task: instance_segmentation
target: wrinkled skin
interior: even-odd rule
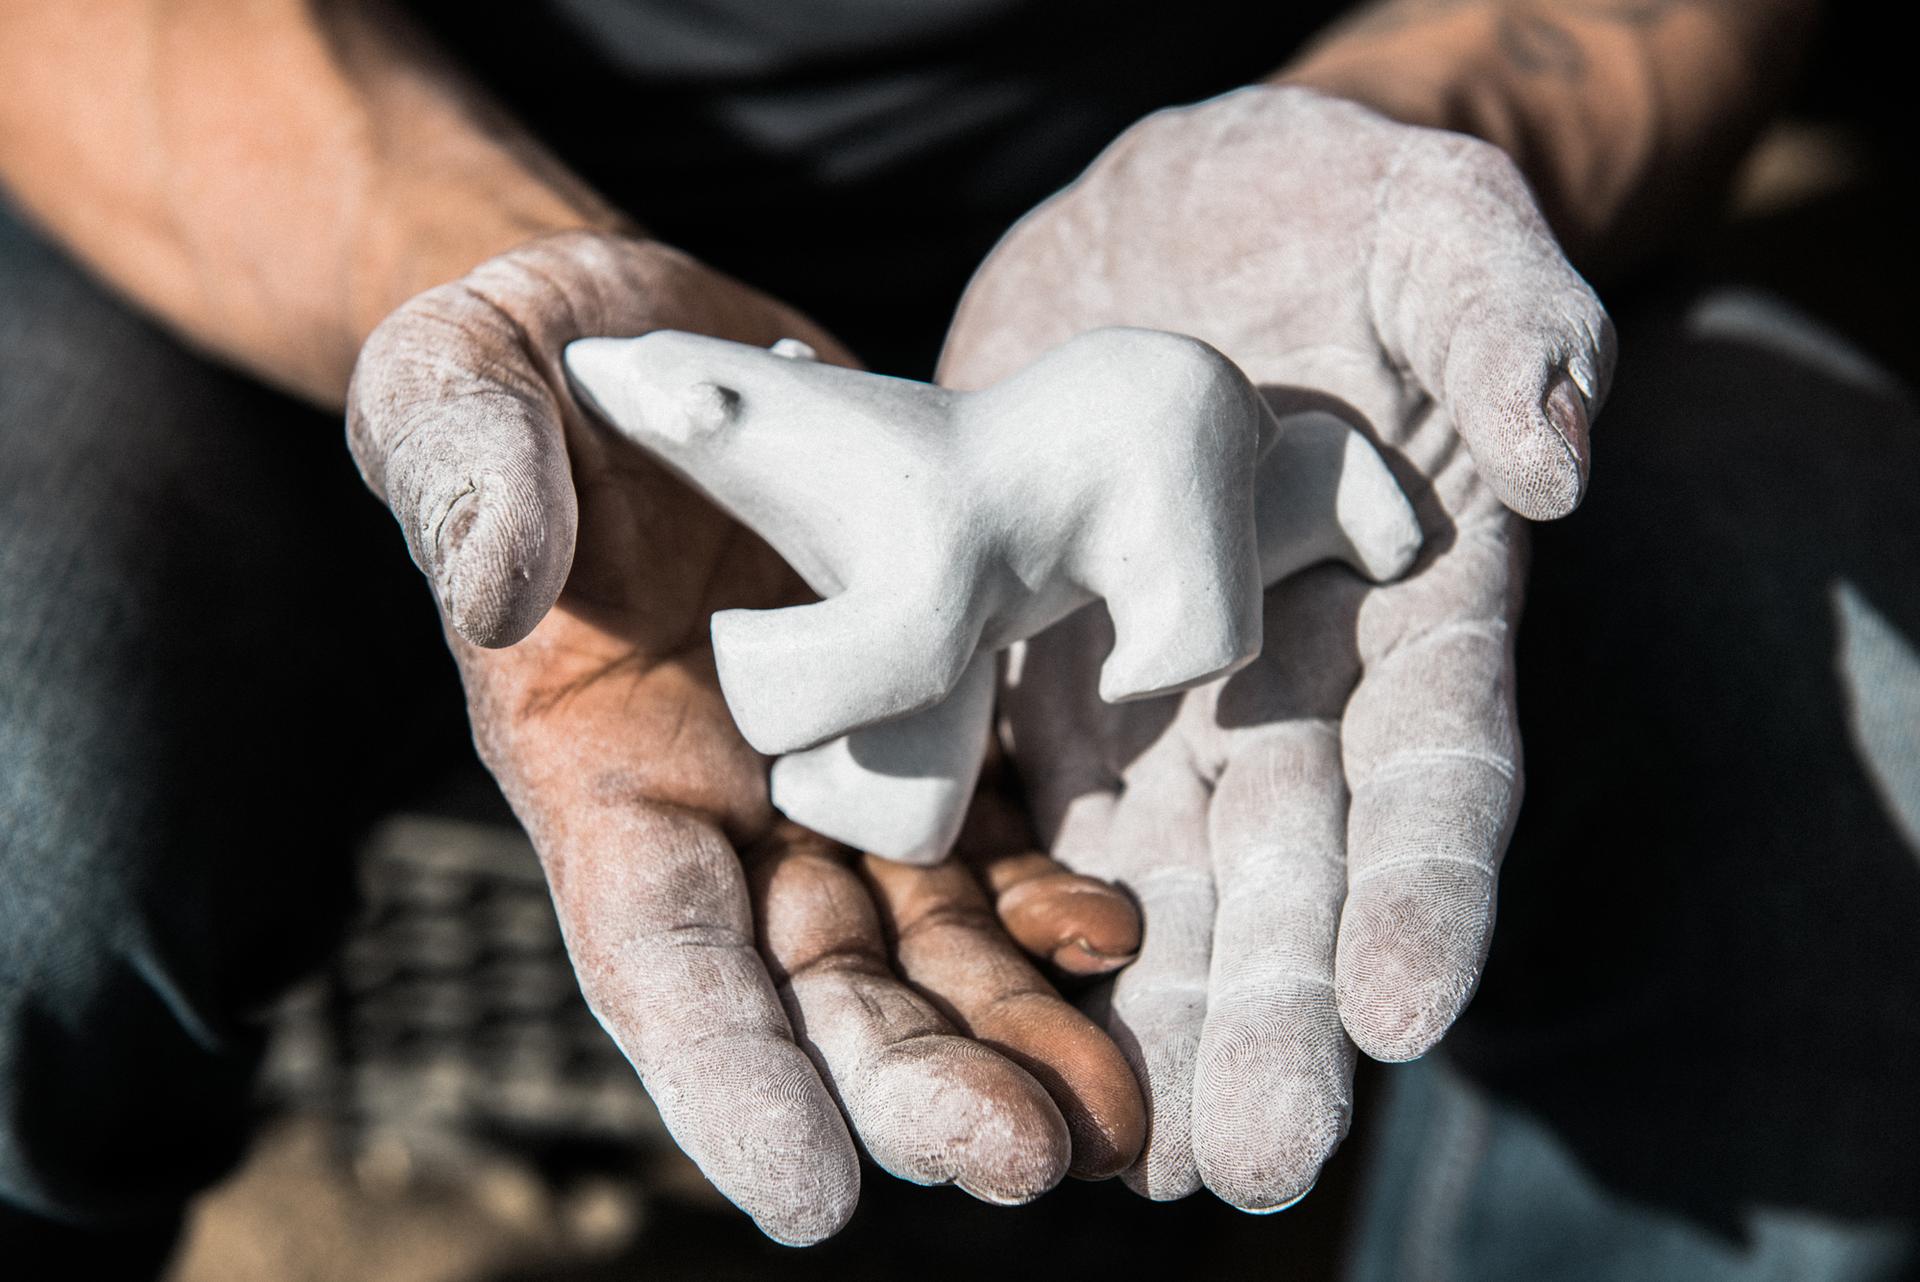
[[[1333,565],[1306,571],[1268,592],[1263,657],[1232,678],[1165,700],[1114,707],[1097,699],[1097,673],[1112,633],[1099,610],[1085,611],[1032,641],[1009,669],[1002,726],[1050,852],[1066,866],[1130,887],[1146,917],[1142,955],[1090,1004],[1126,1051],[1148,1092],[1149,1142],[1126,1180],[1145,1195],[1172,1199],[1205,1187],[1248,1211],[1278,1210],[1304,1195],[1348,1127],[1356,1046],[1383,1060],[1408,1060],[1430,1049],[1474,993],[1493,927],[1496,873],[1522,793],[1512,660],[1524,561],[1522,521],[1571,511],[1587,481],[1587,429],[1610,376],[1612,338],[1602,307],[1562,256],[1513,166],[1494,148],[1462,136],[1409,127],[1305,89],[1260,87],[1148,118],[1117,141],[1077,183],[1024,219],[991,254],[963,299],[943,359],[943,380],[962,389],[989,384],[1074,334],[1101,325],[1139,325],[1189,332],[1219,347],[1255,379],[1277,409],[1311,405],[1341,414],[1380,443],[1420,512],[1427,547],[1403,581],[1376,587]]]
[[[1108,1175],[1132,1161],[1145,1127],[1137,1085],[1117,1049],[1089,1020],[1059,998],[993,920],[989,895],[963,864],[927,872],[879,867],[775,817],[767,801],[766,764],[738,735],[717,687],[707,620],[718,608],[770,608],[806,599],[796,577],[772,552],[584,413],[567,392],[559,357],[570,339],[674,327],[762,345],[791,336],[844,363],[848,354],[804,318],[660,245],[577,232],[535,240],[409,302],[381,325],[362,350],[349,399],[350,444],[370,486],[390,504],[438,598],[468,695],[475,742],[536,844],[586,999],[642,1076],[672,1134],[720,1189],[781,1242],[815,1242],[842,1226],[858,1198],[857,1141],[884,1169],[921,1183],[956,1183],[988,1201],[1025,1202],[1066,1174]],[[1048,864],[989,796],[969,848],[1029,949],[1085,974],[1113,968],[1134,950],[1139,924],[1122,894]]]

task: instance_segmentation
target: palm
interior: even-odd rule
[[[579,499],[579,529],[572,569],[557,605],[526,640],[507,650],[468,655],[469,689],[484,689],[491,706],[482,719],[514,737],[513,760],[585,771],[572,782],[586,793],[674,805],[715,817],[732,842],[744,846],[764,835],[773,819],[766,793],[764,762],[740,737],[719,691],[707,622],[715,609],[764,608],[798,601],[805,589],[782,561],[754,536],[674,480],[632,446],[585,421],[568,424]]]
[[[1333,566],[1309,570],[1268,592],[1263,656],[1235,677],[1158,703],[1113,708],[1098,701],[1093,677],[1112,637],[1104,616],[1088,611],[1034,640],[1010,670],[1004,721],[1043,834],[1063,864],[1130,885],[1147,920],[1143,955],[1104,995],[1109,1025],[1147,1087],[1151,1138],[1131,1182],[1157,1198],[1209,1188],[1247,1209],[1274,1209],[1304,1193],[1347,1127],[1355,1040],[1380,1058],[1407,1058],[1427,1050],[1470,996],[1491,930],[1495,868],[1519,795],[1509,635],[1518,608],[1518,523],[1503,503],[1555,512],[1577,499],[1583,434],[1547,417],[1550,384],[1564,371],[1596,395],[1605,371],[1598,308],[1529,212],[1501,207],[1502,176],[1447,136],[1405,129],[1349,106],[1293,91],[1254,90],[1149,120],[1129,133],[1078,184],[1022,222],[982,268],[957,316],[942,372],[959,386],[984,384],[1069,335],[1104,324],[1144,325],[1196,333],[1241,363],[1280,413],[1309,409],[1336,413],[1380,443],[1422,516],[1427,548],[1406,579],[1376,588]],[[1404,223],[1417,215],[1436,218],[1442,234],[1425,239]]]
[[[835,1230],[851,1210],[860,1177],[848,1125],[878,1163],[920,1183],[957,1183],[995,1201],[1026,1201],[1076,1166],[1108,1173],[1137,1151],[1141,1108],[1131,1075],[1100,1031],[1059,1000],[988,919],[982,894],[961,869],[862,879],[851,854],[771,814],[764,761],[739,737],[718,688],[708,629],[713,610],[791,604],[802,587],[771,551],[584,412],[567,390],[560,355],[571,338],[680,326],[760,344],[795,335],[831,357],[841,350],[800,316],[657,245],[575,234],[533,242],[407,304],[369,340],[356,374],[349,424],[358,460],[394,509],[440,600],[467,691],[476,742],[539,851],[587,1001],[641,1073],[670,1130],[715,1182],[779,1239],[809,1242]],[[1043,943],[1075,925],[1068,913],[1052,916]]]
[[[1378,588],[1335,566],[1312,568],[1267,593],[1263,655],[1233,677],[1168,700],[1114,707],[1097,698],[1097,669],[1113,638],[1103,613],[1088,610],[1031,642],[1003,696],[1005,720],[1040,828],[1062,864],[1127,886],[1141,903],[1147,927],[1142,957],[1097,998],[1147,1089],[1154,1130],[1134,1183],[1156,1197],[1182,1196],[1204,1183],[1237,1204],[1264,1210],[1304,1190],[1347,1128],[1356,1033],[1386,1059],[1419,1053],[1464,1000],[1491,925],[1494,854],[1472,829],[1450,844],[1444,824],[1412,822],[1403,841],[1360,831],[1401,805],[1507,814],[1517,801],[1516,756],[1505,692],[1511,565],[1502,529],[1513,519],[1495,504],[1483,519],[1498,528],[1466,540],[1441,506],[1425,503],[1429,551],[1405,581]],[[1423,748],[1384,722],[1442,686],[1437,670],[1477,670],[1479,681]]]

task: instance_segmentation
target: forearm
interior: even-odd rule
[[[56,5],[17,0],[0,10],[0,176],[15,202],[104,278],[200,345],[321,404],[340,404],[360,341],[391,307],[532,235],[567,228],[619,226],[618,216],[481,99],[405,30],[360,4],[278,0],[66,0]]]
[[[1569,254],[1590,274],[1611,270],[1649,250],[1717,194],[1789,79],[1815,10],[1814,0],[1387,0],[1332,31],[1277,77],[1371,105],[1396,119],[1469,133],[1505,148],[1524,172]]]

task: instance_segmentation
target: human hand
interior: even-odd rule
[[[568,391],[560,356],[568,340],[670,327],[765,344],[790,336],[843,363],[851,357],[807,319],[669,249],[626,237],[576,232],[535,240],[403,305],[366,342],[349,397],[349,440],[368,484],[390,504],[437,596],[466,689],[476,744],[538,849],[584,995],[643,1078],[669,1130],[715,1184],[776,1240],[811,1243],[836,1231],[854,1208],[859,1179],[854,1136],[885,1169],[921,1183],[956,1183],[988,1201],[1024,1202],[1074,1169],[1108,1174],[1132,1158],[1143,1126],[1136,1084],[1111,1042],[1053,992],[994,925],[978,886],[947,874],[867,872],[821,837],[776,821],[767,801],[765,762],[740,739],[717,688],[707,620],[719,608],[769,608],[805,598],[780,558],[583,411]],[[1132,948],[1120,894],[1050,868],[1033,895],[1041,910],[1022,939],[1046,951],[1097,937],[1116,955]],[[1015,853],[986,843],[992,865]]]
[[[1220,348],[1261,385],[1276,413],[1333,413],[1381,443],[1421,517],[1426,547],[1405,579],[1377,587],[1331,565],[1306,571],[1268,592],[1262,658],[1230,678],[1167,700],[1113,707],[1097,699],[1096,674],[1112,633],[1099,611],[1085,611],[1032,641],[1009,668],[1003,726],[1043,836],[1062,864],[1130,887],[1145,914],[1144,948],[1098,1007],[1147,1089],[1150,1137],[1128,1183],[1159,1199],[1207,1188],[1245,1210],[1278,1210],[1305,1194],[1348,1126],[1356,1045],[1381,1060],[1413,1059],[1435,1043],[1474,992],[1493,926],[1496,872],[1522,792],[1511,657],[1525,558],[1521,521],[1570,512],[1587,483],[1589,421],[1604,395],[1614,347],[1604,310],[1563,258],[1516,170],[1495,148],[1462,136],[1398,125],[1364,108],[1298,88],[1256,88],[1148,118],[1111,146],[1078,182],[1021,221],[988,258],[961,302],[943,360],[943,381],[961,389],[986,385],[1076,333],[1104,325],[1136,325],[1190,332]]]

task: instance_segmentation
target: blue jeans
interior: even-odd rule
[[[398,754],[461,741],[457,682],[396,530],[352,473],[337,418],[301,408],[195,356],[117,303],[0,211],[0,1260],[29,1237],[60,1252],[63,1276],[129,1276],[164,1250],[186,1197],[225,1170],[242,1143],[262,1005],[326,954],[351,902],[351,831],[395,779]],[[120,1264],[84,1267],[90,1244],[111,1247]]]
[[[1574,518],[1537,529],[1518,664],[1529,792],[1500,885],[1503,910],[1482,992],[1440,1051],[1425,1062],[1391,1070],[1352,1265],[1363,1282],[1499,1282],[1504,1279],[1864,1280],[1920,1277],[1920,531],[1920,418],[1913,397],[1838,339],[1774,301],[1722,290],[1662,301],[1622,317],[1621,381],[1596,435],[1595,488]]]

